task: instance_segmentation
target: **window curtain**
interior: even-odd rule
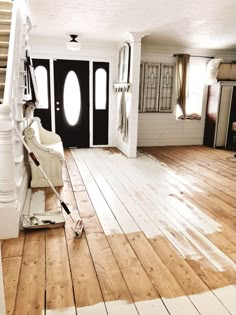
[[[176,70],[177,74],[177,103],[179,106],[182,112],[183,118],[187,117],[186,116],[186,107],[188,92],[189,72],[190,59],[190,55],[186,54],[180,54],[178,55],[177,56],[177,66]]]

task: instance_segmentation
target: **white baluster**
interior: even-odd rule
[[[13,143],[13,129],[11,115],[11,111],[9,107],[10,106],[2,105],[0,107],[0,239],[10,238],[18,236],[19,228],[19,216],[17,208],[17,198],[16,191],[15,172],[14,156]]]

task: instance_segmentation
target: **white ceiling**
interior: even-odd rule
[[[34,26],[31,32],[31,36],[44,36],[56,38],[69,38],[68,34],[79,34],[82,41],[105,41],[120,42],[127,32],[146,32],[151,34],[143,39],[144,44],[153,44],[169,46],[176,46],[193,48],[212,49],[220,49],[232,51],[236,51],[236,0],[197,0],[193,1],[189,0],[56,0],[28,0],[32,15],[32,21]]]

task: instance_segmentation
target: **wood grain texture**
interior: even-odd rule
[[[45,231],[35,231],[31,232],[27,232],[25,238],[24,249],[18,287],[16,299],[15,310],[14,314],[18,315],[22,315],[22,310],[24,310],[24,314],[31,315],[41,315],[44,308],[45,277]]]
[[[13,315],[14,313],[16,296],[17,292],[18,283],[21,265],[21,262],[22,258],[20,257],[8,257],[10,258],[5,258],[2,260],[3,268],[4,287],[5,293],[5,297],[6,309],[7,315]]]
[[[25,236],[24,232],[21,231],[18,238],[10,239],[4,241],[2,247],[2,258],[13,257],[22,257],[23,250],[25,238]]]
[[[72,287],[72,283],[69,263],[64,229],[62,228],[47,230],[46,235],[46,310],[57,310],[64,309],[69,307],[73,307],[74,303],[74,299]],[[71,314],[75,314],[75,309],[71,311]]]
[[[4,241],[2,246],[4,275],[8,314],[23,314],[38,315],[74,314],[89,315],[118,315],[122,314],[159,315],[227,315],[236,313],[234,299],[236,287],[235,267],[236,255],[235,209],[236,199],[234,183],[236,165],[230,157],[232,152],[197,146],[187,147],[153,147],[140,149],[137,159],[128,159],[116,149],[81,149],[65,150],[65,164],[63,168],[64,187],[56,189],[69,208],[75,221],[80,214],[84,222],[84,232],[81,238],[75,239],[71,228],[75,223],[65,214],[66,224],[65,228],[27,232],[22,231],[18,239]],[[40,203],[44,194],[46,211],[62,209],[60,203],[51,188],[34,190],[36,205]],[[28,203],[32,199],[29,192]]]

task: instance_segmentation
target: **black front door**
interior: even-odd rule
[[[56,132],[61,136],[64,147],[79,147],[84,148],[89,147],[89,61],[58,60],[54,60],[54,78],[55,100],[55,112]]]

